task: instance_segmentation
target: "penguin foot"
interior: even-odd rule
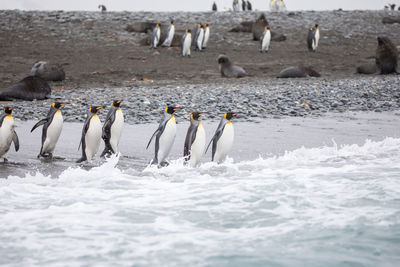
[[[77,163],[81,163],[85,161],[87,159],[83,158],[80,158],[80,159],[75,162]]]
[[[164,161],[165,162],[161,162],[158,166],[160,167],[158,168],[162,167],[166,167],[170,165],[168,162]]]
[[[7,163],[8,161],[7,157],[6,159],[5,157],[3,160],[4,163]]]

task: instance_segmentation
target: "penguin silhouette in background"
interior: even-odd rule
[[[3,157],[4,161],[4,162],[8,162],[6,155],[10,149],[11,143],[12,142],[14,143],[15,151],[19,151],[19,140],[17,135],[14,129],[14,121],[13,117],[11,113],[12,113],[13,108],[9,107],[5,107],[3,116],[0,119],[0,158]]]
[[[216,12],[217,10],[217,6],[215,2],[213,2],[212,9],[212,11]]]
[[[227,155],[231,149],[234,139],[234,129],[231,120],[234,116],[238,115],[238,113],[234,113],[228,112],[230,113],[225,113],[213,137],[207,147],[206,152],[207,152],[209,147],[212,142],[212,160],[218,163],[222,163],[226,159]]]
[[[185,141],[184,150],[185,163],[190,165],[191,167],[195,167],[199,163],[201,158],[204,153],[206,142],[206,138],[205,131],[199,119],[202,116],[206,113],[193,112],[190,116],[190,125],[187,132]]]
[[[155,136],[156,139],[155,142],[155,154],[151,164],[156,164],[160,166],[166,166],[169,164],[165,161],[169,154],[175,139],[176,133],[176,123],[175,116],[173,115],[175,111],[180,110],[178,107],[168,106],[165,110],[163,118],[159,125],[158,129],[154,132],[147,145],[146,150],[148,148]]]
[[[310,28],[308,33],[307,42],[308,48],[310,52],[316,52],[316,50],[318,46],[320,35],[319,30],[319,26],[320,25],[317,24],[313,25],[315,26]]]
[[[63,126],[63,117],[60,108],[65,104],[58,102],[54,102],[51,106],[46,118],[43,119],[36,123],[31,130],[32,132],[37,128],[43,124],[42,135],[42,143],[39,155],[37,156],[38,158],[43,157],[52,159],[55,148],[62,130]]]

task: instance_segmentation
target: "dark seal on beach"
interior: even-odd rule
[[[291,66],[293,67],[289,67],[281,71],[277,77],[278,78],[296,78],[315,77],[320,77],[321,75],[311,67],[299,66]]]
[[[377,68],[376,64],[363,64],[365,65],[358,66],[356,70],[356,73],[361,74],[373,74],[377,73]]]
[[[240,78],[246,76],[246,72],[245,71],[242,67],[234,65],[232,63],[229,58],[225,55],[219,55],[217,59],[217,60],[221,74],[222,77],[235,78]]]
[[[49,97],[51,93],[51,89],[48,83],[43,79],[39,77],[29,76],[12,86],[8,88],[0,90],[0,101],[8,101],[18,99],[25,100],[29,100],[31,101],[35,99],[39,100],[44,99]]]
[[[256,41],[260,40],[265,28],[265,26],[268,26],[268,22],[264,14],[261,14],[254,24],[252,24],[252,28],[251,29],[253,36],[253,40]]]
[[[39,77],[47,81],[61,81],[65,80],[65,73],[63,69],[60,65],[52,65],[44,61],[39,61],[34,64],[31,70],[31,71],[30,75]]]
[[[379,69],[380,70],[380,74],[384,74],[397,73],[398,56],[398,52],[396,47],[389,38],[385,37],[379,37],[377,38],[378,42],[378,46],[376,52],[376,65]]]

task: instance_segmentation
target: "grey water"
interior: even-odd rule
[[[16,122],[22,150],[17,153],[11,151],[9,157],[10,163],[0,165],[0,232],[0,264],[10,266],[69,266],[74,265],[111,266],[397,266],[400,260],[400,135],[398,127],[400,116],[393,113],[348,113],[319,118],[287,118],[235,123],[235,143],[229,159],[220,165],[209,162],[210,155],[206,155],[202,164],[197,168],[184,167],[181,155],[188,122],[179,122],[177,137],[168,168],[146,166],[153,153],[144,149],[148,139],[156,128],[157,124],[126,125],[121,142],[121,155],[106,161],[98,159],[81,167],[73,162],[80,157],[77,149],[82,124],[66,123],[55,154],[66,159],[52,162],[41,161],[35,158],[39,149],[40,131],[30,134],[29,129],[35,122]],[[218,123],[205,120],[204,125],[209,138]]]

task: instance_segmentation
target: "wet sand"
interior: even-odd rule
[[[303,147],[308,148],[349,144],[363,145],[367,139],[375,141],[382,140],[386,137],[399,138],[400,114],[391,112],[383,113],[350,113],[328,114],[329,116],[314,118],[306,118],[290,117],[282,119],[266,119],[255,122],[234,122],[235,130],[235,141],[230,156],[235,162],[255,159],[260,156],[264,158],[277,155],[282,155],[287,151],[291,151]],[[14,176],[24,177],[27,172],[38,172],[56,178],[65,168],[80,166],[74,162],[82,155],[77,150],[83,124],[79,123],[65,123],[62,134],[54,154],[65,159],[50,162],[46,160],[38,160],[36,157],[40,149],[40,143],[41,129],[34,131],[31,135],[30,130],[33,125],[34,121],[22,122],[18,121],[16,124],[21,146],[20,151],[16,153],[12,147],[8,157],[10,163],[0,165],[0,177],[5,178],[9,176]],[[119,169],[126,170],[132,168],[139,170],[144,169],[153,156],[154,150],[154,143],[147,151],[145,148],[150,137],[157,128],[157,124],[151,124],[125,125],[121,141],[121,154],[123,155],[118,164]],[[189,122],[178,120],[176,140],[172,150],[169,159],[173,160],[182,157],[184,140]],[[205,120],[203,124],[209,141],[217,126],[218,122]],[[97,157],[92,163],[83,165],[87,170],[104,162]],[[205,155],[203,162],[211,160],[210,151]]]

